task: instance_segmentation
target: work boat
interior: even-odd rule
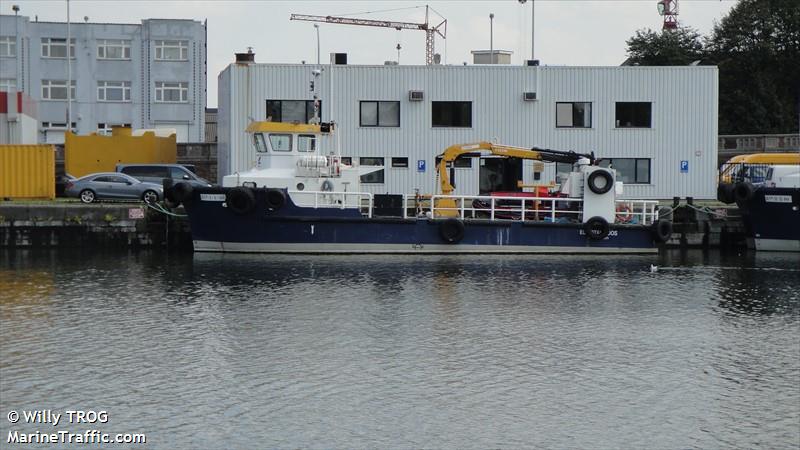
[[[166,187],[167,199],[184,205],[189,218],[195,252],[321,253],[645,253],[657,251],[657,244],[670,239],[671,222],[658,218],[657,201],[619,200],[622,188],[613,169],[600,167],[591,154],[514,147],[485,142],[449,146],[442,154],[437,170],[441,192],[432,195],[408,194],[374,194],[361,190],[359,178],[377,168],[344,165],[338,151],[325,156],[318,150],[322,135],[332,137],[332,123],[319,125],[254,122],[247,129],[257,156],[252,170],[225,176],[220,187],[194,187],[182,182]],[[536,192],[505,193],[483,196],[458,194],[452,184],[452,166],[456,159],[478,157],[482,155],[573,163],[573,170],[557,191],[539,187]]]

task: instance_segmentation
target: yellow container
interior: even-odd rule
[[[78,177],[97,172],[114,172],[117,163],[176,163],[177,153],[176,137],[174,133],[168,137],[160,137],[151,131],[146,131],[140,136],[133,136],[130,128],[113,128],[111,137],[93,134],[84,136],[78,136],[69,132],[65,133],[65,173]]]
[[[50,145],[0,145],[0,198],[55,198],[55,148]]]

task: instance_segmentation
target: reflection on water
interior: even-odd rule
[[[167,255],[156,252],[73,255],[63,252],[15,252],[0,259],[0,411],[31,409],[107,409],[111,419],[104,432],[145,432],[153,448],[342,447],[438,447],[461,448],[512,447],[602,448],[621,447],[797,447],[800,439],[800,267],[796,255],[745,256],[680,251],[657,256],[355,256]],[[0,435],[7,436],[10,424],[2,421]],[[33,425],[19,425],[20,430],[36,431]]]

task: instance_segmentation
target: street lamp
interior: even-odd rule
[[[534,0],[531,0],[531,6],[532,10],[531,17],[532,17],[531,22],[531,60],[534,60],[534,54],[535,22],[534,17],[535,11],[535,7]],[[528,0],[518,0],[520,4],[524,5]]]
[[[489,16],[490,20],[490,64],[494,64],[494,60],[493,41],[493,22],[494,14],[492,13],[491,12]]]
[[[313,25],[316,30],[317,42],[317,65],[321,64],[320,63],[320,40],[319,29],[319,25],[315,23]]]

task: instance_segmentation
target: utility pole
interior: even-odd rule
[[[531,6],[532,10],[531,13],[531,60],[535,59],[534,55],[535,55],[534,47],[535,39],[535,5],[534,0],[531,0]],[[520,4],[524,5],[528,0],[518,0]]]
[[[320,43],[319,24],[313,24],[313,25],[316,30],[317,44],[317,65],[321,64],[320,63]]]
[[[68,75],[67,86],[66,88],[68,104],[67,113],[67,130],[71,132],[72,130],[72,110],[71,112],[72,91],[71,87],[72,83],[71,62],[72,52],[70,22],[70,5],[69,0],[66,0],[67,10],[67,43],[66,50]]]
[[[491,12],[489,16],[490,20],[490,64],[494,64],[494,60],[493,41],[493,22],[494,14],[492,13]]]

